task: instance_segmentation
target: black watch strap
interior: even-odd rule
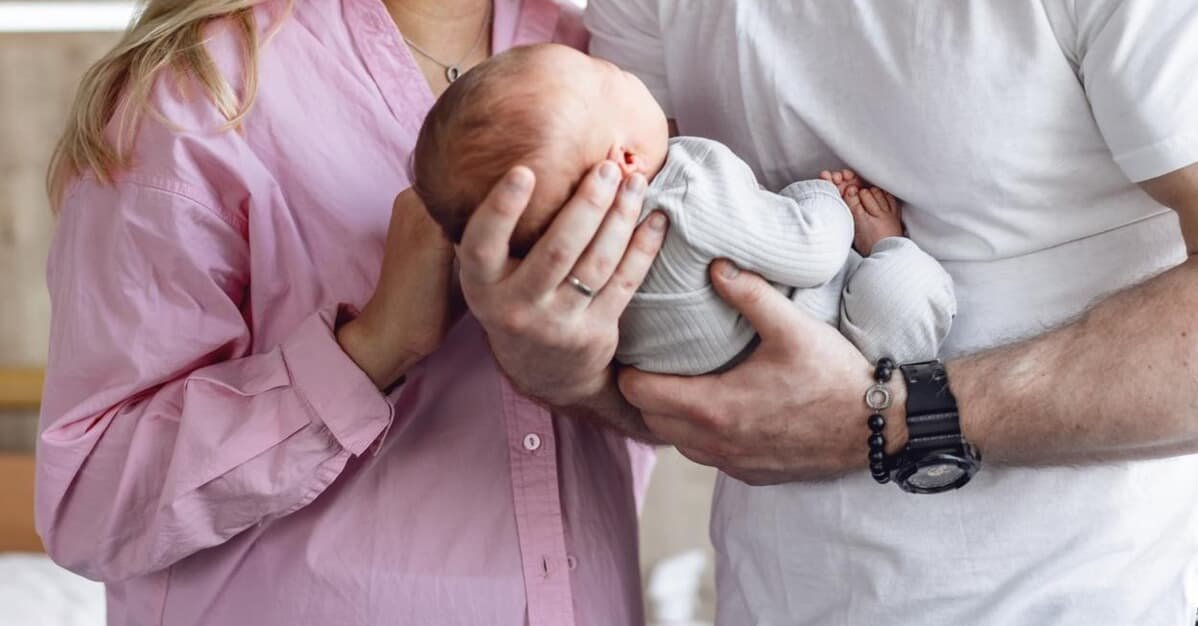
[[[979,451],[965,439],[962,433],[956,398],[951,391],[945,366],[939,360],[901,365],[900,370],[907,386],[906,418],[908,441],[905,450],[890,463],[892,480],[904,491],[923,494],[941,493],[959,488],[970,482],[973,476],[980,468],[981,456]]]
[[[957,402],[949,386],[947,373],[943,363],[939,361],[926,362],[900,365],[900,369],[907,385],[906,418],[908,433],[908,453],[923,449],[939,449],[963,446]]]

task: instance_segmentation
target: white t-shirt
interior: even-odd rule
[[[1093,301],[1185,259],[1176,217],[1133,184],[1198,162],[1198,1],[1185,0],[591,0],[588,14],[593,51],[642,77],[686,135],[706,136],[727,143],[773,189],[844,164],[903,199],[910,237],[945,265],[955,281],[960,310],[945,352],[948,357],[1035,334],[1071,319]],[[723,476],[718,484],[711,531],[718,553],[719,619],[723,626],[805,624],[1192,625],[1198,602],[1198,456],[1074,468],[1028,469],[988,466],[962,491],[918,497],[872,483],[866,473],[832,482],[755,489]],[[1112,354],[1111,376],[1119,375],[1118,355]]]

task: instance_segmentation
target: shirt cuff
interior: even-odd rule
[[[394,408],[372,381],[343,350],[333,334],[339,309],[328,308],[311,314],[282,346],[282,353],[294,388],[312,410],[314,418],[328,429],[341,446],[356,456],[363,454],[388,428],[394,417]]]

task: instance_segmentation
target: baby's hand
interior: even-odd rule
[[[899,201],[891,193],[876,187],[862,188],[864,183],[853,171],[845,169],[837,172],[822,171],[820,178],[836,185],[844,200],[851,210],[855,225],[854,247],[862,256],[869,256],[874,246],[880,241],[888,237],[903,236],[903,228]]]

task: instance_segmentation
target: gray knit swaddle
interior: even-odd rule
[[[871,256],[864,259],[851,250],[854,220],[834,185],[820,180],[798,182],[777,193],[762,189],[748,165],[719,142],[685,136],[671,140],[667,162],[648,188],[644,216],[657,209],[668,215],[671,225],[659,256],[620,321],[620,339],[616,359],[622,363],[653,372],[693,375],[714,371],[733,361],[749,347],[756,335],[751,325],[715,293],[708,274],[711,261],[727,257],[741,268],[760,274],[815,316],[834,324],[871,359],[888,356],[905,361],[935,357],[949,329],[956,308],[951,279],[939,264],[906,238],[888,238],[879,243]]]

